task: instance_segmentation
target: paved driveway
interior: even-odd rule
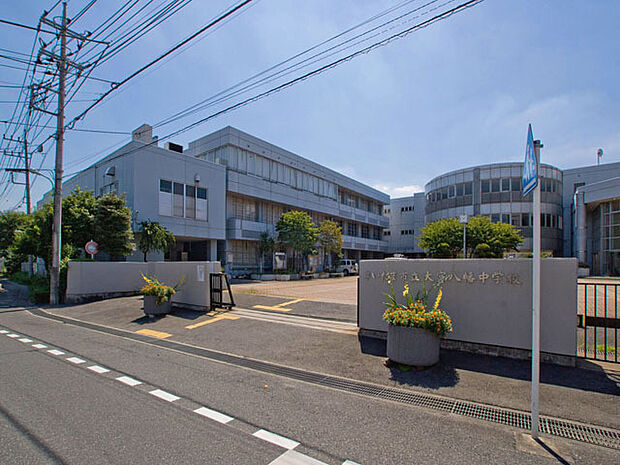
[[[232,289],[234,294],[250,294],[266,296],[283,297],[341,304],[357,305],[357,276],[350,276],[349,277],[337,278],[304,280],[292,281],[274,281],[254,282],[233,284]]]

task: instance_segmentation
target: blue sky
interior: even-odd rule
[[[528,122],[532,123],[535,137],[543,140],[542,161],[564,168],[596,164],[596,149],[604,148],[604,162],[620,162],[620,35],[617,30],[620,13],[620,3],[614,1],[526,0],[487,0],[473,8],[382,47],[288,89],[213,120],[171,140],[184,144],[228,124],[398,197],[421,190],[431,178],[447,171],[484,163],[523,160]],[[130,131],[145,122],[153,124],[190,105],[334,35],[399,2],[372,0],[310,1],[261,0],[160,67],[120,89],[75,127]],[[180,13],[92,73],[100,77],[118,81],[231,6],[229,1],[193,1]],[[82,169],[110,151],[109,147],[129,141],[127,136],[68,132],[65,144],[66,173]],[[0,17],[33,25],[52,0],[4,3]],[[29,53],[34,33],[0,24],[0,41],[3,48]],[[77,29],[91,29],[125,1],[101,0],[75,25]],[[161,136],[211,113],[212,109],[155,131]],[[0,210],[19,203],[23,190],[17,185],[0,202]],[[0,67],[0,81],[16,83],[23,79],[23,72]],[[106,84],[89,83],[78,98],[87,99],[106,89]],[[38,199],[50,184],[40,179],[33,188],[33,199]],[[0,100],[16,100],[15,89],[1,89]],[[87,2],[70,0],[68,12],[75,14]],[[12,105],[1,104],[0,119],[9,119]],[[84,104],[75,102],[67,110],[67,116],[74,116]],[[43,166],[53,167],[53,146]],[[35,153],[33,163],[37,164],[41,156]]]

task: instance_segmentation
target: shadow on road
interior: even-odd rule
[[[442,349],[439,364],[422,371],[402,371],[395,367],[391,367],[391,379],[401,384],[432,388],[455,386],[459,380],[458,370],[462,370],[526,381],[531,380],[531,361],[504,358]],[[618,372],[607,372],[596,364],[582,361],[579,367],[566,367],[548,364],[541,364],[541,383],[606,394],[620,395],[620,366]],[[379,357],[386,357],[386,340],[363,336],[358,336],[360,347],[362,353]]]

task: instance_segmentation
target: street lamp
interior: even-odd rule
[[[466,258],[466,228],[468,221],[468,216],[469,215],[465,214],[459,216],[459,222],[464,225],[463,226],[463,258]]]

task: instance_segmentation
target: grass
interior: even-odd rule
[[[10,276],[11,281],[20,284],[28,286],[29,290],[29,298],[36,303],[41,304],[49,302],[49,282],[47,278],[37,275],[30,276],[25,272],[17,272]]]

